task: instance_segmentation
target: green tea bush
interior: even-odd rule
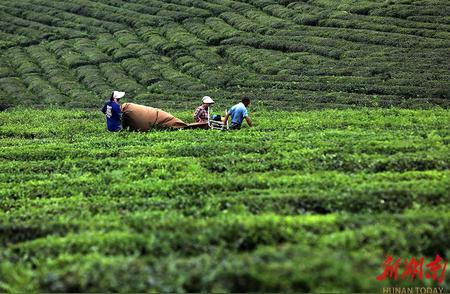
[[[194,7],[203,9],[209,11],[214,15],[216,16],[222,13],[227,11],[231,11],[231,9],[221,4],[223,3],[221,2],[212,3],[199,0],[170,0],[171,3],[174,3],[190,7]]]
[[[204,84],[200,81],[175,69],[168,64],[161,64],[153,67],[152,69],[160,72],[162,77],[166,80],[170,81],[175,88],[184,89],[188,88],[192,90],[202,90],[206,88]]]
[[[146,60],[135,58],[126,59],[122,60],[121,64],[126,71],[133,77],[137,79],[142,85],[149,85],[153,83],[158,82],[161,78],[159,72],[149,69],[149,65],[145,61],[151,61],[155,58],[159,58],[156,56],[149,56],[144,59]]]
[[[164,36],[168,39],[168,41],[174,44],[176,44],[177,48],[187,48],[191,46],[200,45],[202,45],[204,42],[190,33],[185,29],[181,26],[175,25],[171,26],[166,26],[163,31]]]
[[[20,100],[21,104],[30,105],[33,100],[33,96],[28,90],[26,85],[20,78],[16,77],[7,77],[3,78],[0,78],[0,89],[5,93],[2,97],[0,101],[0,109],[4,110],[17,104],[19,102],[16,100]]]
[[[20,9],[15,8],[6,6],[4,8],[5,12],[3,16],[3,21],[10,22],[13,26],[16,25],[23,28],[24,31],[33,32],[32,39],[38,38],[39,39],[46,39],[53,40],[61,38],[66,38],[83,37],[87,35],[82,32],[69,28],[63,27],[55,27],[52,25],[42,24],[38,22],[26,19],[29,18],[34,19],[37,14],[24,12]],[[48,17],[45,14],[40,16],[44,18],[49,21]]]
[[[216,31],[225,38],[228,38],[236,36],[240,34],[241,32],[228,24],[222,19],[220,18],[212,17],[205,20],[205,24],[209,26],[215,31]]]
[[[54,41],[47,44],[49,50],[58,56],[58,58],[62,59],[69,68],[76,68],[85,65],[90,64],[88,57],[75,50],[69,42],[65,41]]]
[[[175,49],[177,45],[173,42],[171,42],[162,35],[158,30],[146,28],[144,28],[139,31],[139,36],[144,40],[147,42],[148,46],[157,52],[161,54],[166,54],[171,51]]]
[[[229,24],[241,31],[249,32],[254,33],[263,33],[265,32],[267,27],[261,24],[254,22],[239,14],[232,12],[226,12],[222,14],[221,13],[220,17]]]
[[[123,30],[114,33],[114,37],[115,37],[119,44],[123,45],[124,47],[128,47],[131,45],[135,44],[139,44],[142,42],[136,34],[127,30]]]
[[[120,42],[117,42],[113,35],[109,34],[100,34],[96,40],[96,44],[100,50],[101,50],[110,56],[112,56],[114,61],[120,61],[124,59],[135,57],[136,57],[136,53],[133,50],[123,47]]]
[[[29,57],[26,52],[25,52],[20,48],[12,48],[7,51],[11,65],[20,75],[25,75],[33,73],[39,74],[42,71]]]
[[[61,2],[49,2],[45,0],[34,0],[33,2],[47,8],[51,7],[54,15],[59,17],[63,20],[81,24],[86,26],[87,31],[93,30],[96,31],[95,27],[96,28],[100,28],[106,31],[113,32],[126,28],[126,26],[120,23],[113,21],[108,21],[102,20],[95,18],[72,13],[71,10],[77,10],[72,4]]]
[[[48,79],[51,84],[56,86],[61,92],[75,100],[71,102],[67,101],[69,103],[73,103],[86,104],[93,100],[93,94],[79,83],[77,77],[58,62],[57,58],[54,56],[44,48],[40,46],[27,47],[27,50],[30,55],[39,65],[41,67],[44,74]],[[63,101],[59,102],[63,104]]]
[[[77,51],[86,56],[90,63],[91,64],[97,64],[109,61],[110,59],[107,55],[97,48],[93,42],[87,39],[78,39],[73,43],[73,48]]]
[[[207,45],[218,45],[222,39],[226,38],[226,37],[215,31],[211,28],[203,23],[203,22],[204,21],[195,19],[195,20],[190,19],[183,22],[183,25],[186,26],[189,31],[198,37],[203,40],[205,40]]]
[[[128,78],[128,76],[124,69],[120,65],[113,63],[104,63],[100,65],[100,69],[103,74],[110,83],[115,87],[113,88],[121,89],[131,95],[134,95],[139,92],[142,92],[142,86],[132,79]]]
[[[51,105],[55,105],[62,101],[67,101],[67,96],[62,94],[47,81],[40,76],[35,74],[30,74],[23,80],[27,86],[28,90],[36,95],[45,99],[45,103]]]
[[[106,81],[98,67],[94,65],[86,65],[78,67],[75,71],[77,75],[79,81],[83,83],[87,88],[93,91],[97,94],[103,97],[108,97],[112,91],[111,85]]]

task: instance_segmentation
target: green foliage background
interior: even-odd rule
[[[448,270],[442,285],[426,279],[419,281],[376,281],[386,255],[404,259],[424,257],[427,264],[437,255],[449,260],[450,194],[450,115],[448,110],[450,89],[450,5],[444,0],[359,1],[219,0],[56,0],[1,0],[0,7],[0,110],[0,141],[0,292],[150,292],[381,292],[383,287],[438,286],[450,291]],[[164,108],[188,122],[202,95],[212,95],[220,112],[245,94],[254,99],[250,112],[257,127],[236,132],[218,132],[198,130],[107,133],[99,108],[113,90],[127,91],[126,101]]]

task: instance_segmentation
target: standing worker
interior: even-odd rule
[[[208,120],[208,110],[211,104],[215,103],[214,102],[211,97],[207,96],[204,96],[202,99],[202,105],[197,108],[194,113],[194,121],[198,123],[199,122],[207,122]]]
[[[231,108],[227,113],[224,120],[224,125],[226,125],[228,120],[228,117],[231,116],[232,120],[231,129],[240,129],[244,118],[249,126],[249,128],[253,126],[252,122],[248,114],[247,108],[250,104],[250,98],[246,97],[243,97],[240,103],[237,104],[232,107]]]
[[[125,94],[125,92],[113,91],[110,98],[110,101],[106,102],[103,107],[101,111],[106,115],[107,129],[112,132],[120,131],[122,129],[121,118],[122,114],[120,104],[120,100]]]

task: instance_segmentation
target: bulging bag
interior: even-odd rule
[[[146,132],[153,128],[171,128],[175,129],[184,128],[188,126],[188,124],[168,113],[160,109],[136,104],[132,103],[125,103],[121,105],[122,115],[122,124],[124,129],[128,128],[133,131],[137,131]]]

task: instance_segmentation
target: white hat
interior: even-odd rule
[[[113,98],[118,99],[122,98],[125,94],[125,92],[115,91],[113,91]]]
[[[207,96],[205,96],[202,98],[202,102],[208,104],[213,104],[214,102],[211,97]]]

